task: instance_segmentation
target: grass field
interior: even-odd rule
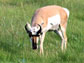
[[[84,63],[84,6],[84,0],[0,0],[0,63]],[[39,51],[40,50],[34,51],[31,48],[31,44],[29,40],[29,38],[24,29],[24,27],[27,21],[31,22],[31,18],[33,14],[36,9],[47,5],[59,5],[68,8],[70,11],[70,16],[68,22],[67,30],[68,42],[68,46],[66,52],[62,53],[60,46],[61,46],[61,40],[59,36],[53,32],[48,32],[46,35],[44,43],[44,56],[40,56]],[[47,37],[48,35],[48,39]]]

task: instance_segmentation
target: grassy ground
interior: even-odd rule
[[[84,32],[84,14],[84,0],[53,0],[45,0],[47,1],[41,0],[0,0],[0,63],[84,63]],[[61,47],[61,41],[59,36],[53,32],[48,32],[46,35],[44,43],[44,56],[40,56],[39,54],[39,50],[35,51],[34,52],[31,48],[31,44],[29,40],[29,38],[26,33],[24,29],[24,25],[25,25],[27,21],[31,22],[31,18],[33,14],[36,9],[41,7],[44,6],[49,5],[53,5],[51,4],[58,5],[68,8],[70,11],[70,16],[68,22],[67,31],[68,41],[68,45],[67,49],[65,53],[62,53],[61,50],[60,45]],[[48,35],[48,39],[47,37]]]

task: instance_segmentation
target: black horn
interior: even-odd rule
[[[29,35],[30,37],[32,35],[31,31],[27,29],[27,25],[26,23],[25,28],[26,31]]]
[[[41,25],[38,24],[40,28],[38,32],[36,33],[38,34],[42,32],[42,28]]]

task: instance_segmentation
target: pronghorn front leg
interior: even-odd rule
[[[45,33],[43,33],[40,37],[40,54],[43,54],[43,42],[45,37]]]

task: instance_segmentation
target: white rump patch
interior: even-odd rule
[[[54,16],[48,18],[48,23],[47,30],[52,29],[53,29],[53,25],[55,27],[57,27],[57,25],[59,25],[61,20],[60,17],[60,15],[58,14]]]
[[[69,10],[67,8],[63,8],[66,12],[68,17],[69,17]]]

